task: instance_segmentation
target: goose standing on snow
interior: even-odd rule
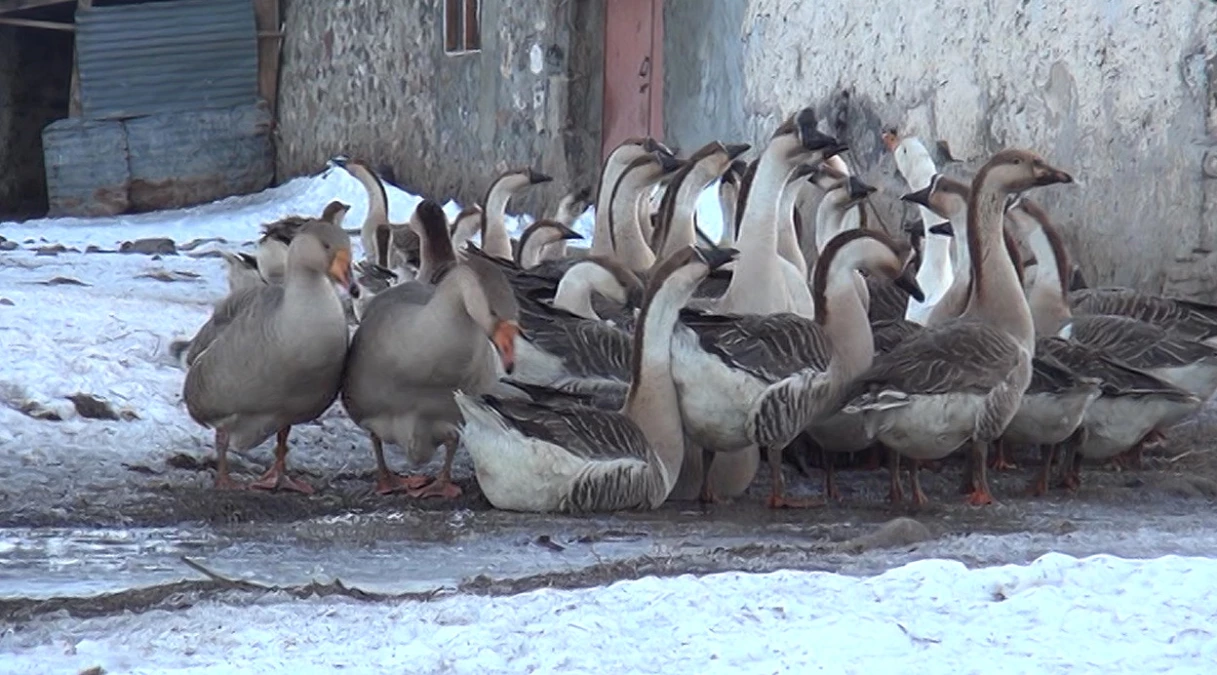
[[[891,450],[916,460],[939,459],[971,441],[972,465],[969,502],[977,505],[993,503],[985,475],[988,445],[999,438],[1015,413],[1031,378],[1031,361],[1035,346],[1035,330],[1018,274],[1004,244],[1003,213],[1007,195],[1035,187],[1072,182],[1072,176],[1051,166],[1035,154],[1020,150],[1003,150],[992,157],[974,177],[968,204],[968,243],[972,272],[972,287],[968,306],[961,318],[929,328],[875,358],[872,368],[856,380],[843,411],[861,415],[873,437]],[[916,462],[912,468],[914,495],[921,493]]]
[[[227,451],[231,447],[243,452],[260,444],[273,434],[277,436],[274,464],[252,487],[271,489],[281,487],[311,494],[311,486],[286,474],[287,442],[291,426],[317,419],[331,404],[338,393],[348,341],[348,329],[344,307],[331,282],[350,287],[350,238],[342,229],[324,221],[315,221],[302,226],[289,246],[284,284],[253,288],[225,299],[194,338],[182,397],[193,420],[214,429],[217,457],[216,487],[226,488],[238,487],[228,475]]]
[[[409,495],[455,498],[462,492],[451,480],[451,465],[457,447],[460,416],[452,395],[457,389],[476,394],[487,392],[497,383],[500,369],[510,373],[514,366],[514,342],[519,331],[517,302],[504,275],[493,263],[479,257],[470,257],[449,270],[435,286],[418,281],[396,285],[377,296],[369,306],[353,338],[343,382],[341,401],[354,422],[369,432],[377,465],[377,491],[383,494],[405,490]],[[389,470],[382,450],[385,442],[404,446],[413,465],[425,463],[433,457],[437,442],[445,446],[445,460],[439,476],[433,481],[425,476],[400,477]],[[441,223],[443,214],[436,204],[435,212],[420,212],[418,217]]]
[[[707,253],[690,248],[675,253],[654,270],[638,323],[633,349],[631,385],[621,412],[570,406],[551,407],[535,403],[458,393],[455,399],[465,418],[461,436],[474,461],[478,482],[487,498],[496,508],[520,511],[575,513],[659,508],[674,486],[685,451],[683,429],[670,367],[670,343],[679,312],[708,271],[726,262],[735,251],[718,249]]]

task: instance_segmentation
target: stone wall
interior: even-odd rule
[[[27,217],[46,213],[47,201],[41,131],[50,121],[67,116],[72,59],[72,34],[51,31],[0,25],[0,218]]]
[[[392,166],[403,187],[440,199],[481,200],[492,176],[508,167],[530,165],[556,177],[555,183],[532,192],[516,208],[536,209],[553,203],[574,184],[590,184],[598,170],[602,55],[600,2],[552,0],[525,3],[496,0],[482,1],[481,52],[448,56],[443,49],[443,3],[430,0],[285,0],[285,39],[280,83],[277,158],[279,180],[319,170],[329,157],[341,153]]]
[[[932,0],[916,3],[833,0],[796,5],[778,0],[667,0],[665,49],[667,141],[691,149],[713,138],[762,142],[783,116],[804,105],[815,104],[822,114],[822,128],[845,139],[853,149],[845,158],[881,190],[875,202],[890,227],[904,216],[895,169],[880,140],[882,127],[895,126],[928,142],[944,140],[961,163],[939,168],[965,176],[990,154],[1008,145],[1032,148],[1078,177],[1079,185],[1048,188],[1037,195],[1065,229],[1073,250],[1092,282],[1115,283],[1217,300],[1217,179],[1204,177],[1205,154],[1217,152],[1217,3],[1196,1],[1104,0],[1070,3],[1041,0],[977,3],[966,0]],[[1217,157],[1211,156],[1212,174],[1217,176]]]

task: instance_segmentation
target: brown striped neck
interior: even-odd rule
[[[971,272],[971,294],[963,316],[983,320],[1001,328],[1017,340],[1030,352],[1034,352],[1035,330],[1029,307],[1016,271],[1005,246],[1003,232],[1003,220],[1006,198],[1009,191],[990,179],[994,163],[991,159],[974,177],[968,202],[967,233]]]

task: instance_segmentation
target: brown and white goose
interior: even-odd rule
[[[1217,346],[1217,305],[1141,292],[1133,289],[1120,287],[1074,289],[1069,295],[1069,302],[1073,313],[1079,315],[1089,314],[1126,316],[1160,327],[1177,337],[1203,342],[1211,346]]]
[[[722,213],[721,230],[718,245],[723,248],[732,246],[735,240],[735,227],[737,208],[739,200],[740,184],[749,164],[740,158],[733,161],[720,180],[718,192],[719,202]]]
[[[970,504],[992,503],[985,470],[988,445],[1000,437],[1011,420],[1030,381],[1035,334],[1030,312],[1013,262],[1005,250],[1002,218],[1007,195],[1035,187],[1072,182],[1072,177],[1030,152],[1005,149],[992,157],[974,177],[968,204],[968,245],[971,255],[972,288],[968,307],[960,318],[927,329],[875,358],[873,366],[854,383],[843,410],[848,414],[861,414],[873,436],[891,450],[914,459],[939,459],[971,441],[972,463]],[[914,494],[921,493],[916,463],[912,469]]]
[[[695,218],[697,201],[702,192],[722,176],[737,157],[749,149],[749,144],[733,144],[725,145],[717,141],[712,141],[696,151],[686,159],[683,166],[673,174],[663,195],[658,212],[658,226],[653,233],[652,247],[661,261],[677,251],[695,245],[697,240]]]
[[[636,274],[645,274],[655,263],[655,255],[649,246],[639,219],[638,200],[642,198],[644,192],[665,176],[672,174],[684,166],[684,162],[669,155],[657,152],[643,155],[635,159],[621,171],[609,194],[607,211],[609,232],[612,246],[612,256]]]
[[[483,214],[483,208],[476,204],[471,204],[460,211],[451,223],[450,230],[453,247],[462,256],[466,243],[480,232]]]
[[[350,238],[342,229],[324,221],[311,221],[298,230],[289,246],[284,283],[252,288],[224,299],[193,340],[182,397],[193,420],[214,429],[217,457],[216,487],[238,488],[229,476],[227,454],[230,447],[242,452],[257,446],[274,434],[277,438],[274,464],[252,487],[271,489],[281,487],[311,494],[311,486],[286,474],[287,442],[291,426],[317,419],[332,403],[339,390],[349,333],[343,305],[331,282],[349,286]]]
[[[592,203],[591,189],[585,187],[568,194],[561,199],[549,219],[556,221],[569,228],[573,226],[575,222],[587,209]],[[563,239],[552,243],[543,248],[539,257],[539,261],[564,259],[568,254],[567,240]],[[586,250],[579,251],[586,254]]]
[[[255,258],[259,275],[268,283],[280,283],[285,273],[288,247],[297,232],[315,219],[292,216],[263,226],[263,233],[257,243]],[[350,206],[337,200],[329,202],[324,209],[320,219],[340,227]]]
[[[615,249],[610,218],[610,204],[616,186],[622,174],[635,160],[654,153],[673,157],[671,150],[661,143],[651,138],[628,138],[612,150],[603,163],[595,195],[595,215],[593,236],[590,255],[612,256]]]
[[[506,208],[511,198],[530,187],[552,181],[552,177],[529,168],[508,170],[496,178],[491,184],[486,194],[480,226],[481,242],[481,249],[489,255],[506,260],[514,260],[512,243],[506,225]]]
[[[520,511],[575,513],[659,508],[675,484],[685,450],[676,390],[670,375],[670,345],[680,309],[709,271],[727,261],[730,253],[720,250],[707,253],[687,248],[672,255],[653,273],[639,321],[631,362],[632,376],[628,396],[621,412],[571,406],[551,407],[535,403],[458,393],[455,399],[465,418],[461,436],[474,461],[480,488],[496,508]]]
[[[571,240],[582,239],[583,235],[573,230],[568,226],[556,220],[542,219],[531,224],[521,233],[517,250],[516,263],[524,270],[534,267],[543,261],[545,251],[554,244]]]
[[[711,315],[684,311],[673,342],[673,377],[678,389],[685,426],[693,442],[708,452],[731,453],[755,444],[766,452],[774,479],[769,504],[773,508],[806,505],[785,497],[781,471],[781,450],[814,421],[830,411],[846,386],[870,365],[873,353],[869,324],[855,278],[859,270],[894,280],[916,296],[921,295],[910,275],[905,274],[908,249],[876,231],[854,230],[838,234],[825,248],[813,277],[814,321],[788,312],[765,315]],[[703,483],[703,499],[713,499],[710,481]],[[713,454],[703,458],[708,464]]]
[[[377,464],[377,490],[383,494],[402,490],[413,496],[459,497],[460,489],[451,482],[451,465],[457,446],[460,417],[452,392],[485,393],[497,384],[500,370],[512,372],[515,338],[518,333],[518,305],[503,274],[493,264],[474,256],[452,268],[434,287],[417,281],[397,285],[378,295],[369,307],[353,338],[343,380],[342,403],[354,422],[369,432]],[[400,477],[389,471],[383,455],[384,442],[404,446],[413,464],[429,462],[438,442],[445,445],[445,462],[435,482],[424,476]]]
[[[384,268],[391,268],[391,262],[389,258],[392,232],[389,221],[387,193],[383,183],[377,173],[363,161],[339,156],[330,161],[343,168],[361,183],[368,196],[368,210],[360,230],[360,239],[363,250],[363,260],[376,264]]]

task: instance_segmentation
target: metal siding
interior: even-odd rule
[[[231,107],[255,103],[257,95],[257,33],[251,0],[179,0],[172,2],[79,9],[76,14],[76,41],[83,117],[96,119],[127,118],[159,113]]]
[[[103,216],[124,213],[129,207],[128,193],[129,171],[127,161],[127,135],[122,123],[115,120],[100,121],[77,118],[68,118],[55,121],[43,129],[42,136],[50,218],[66,215],[83,216]]]

